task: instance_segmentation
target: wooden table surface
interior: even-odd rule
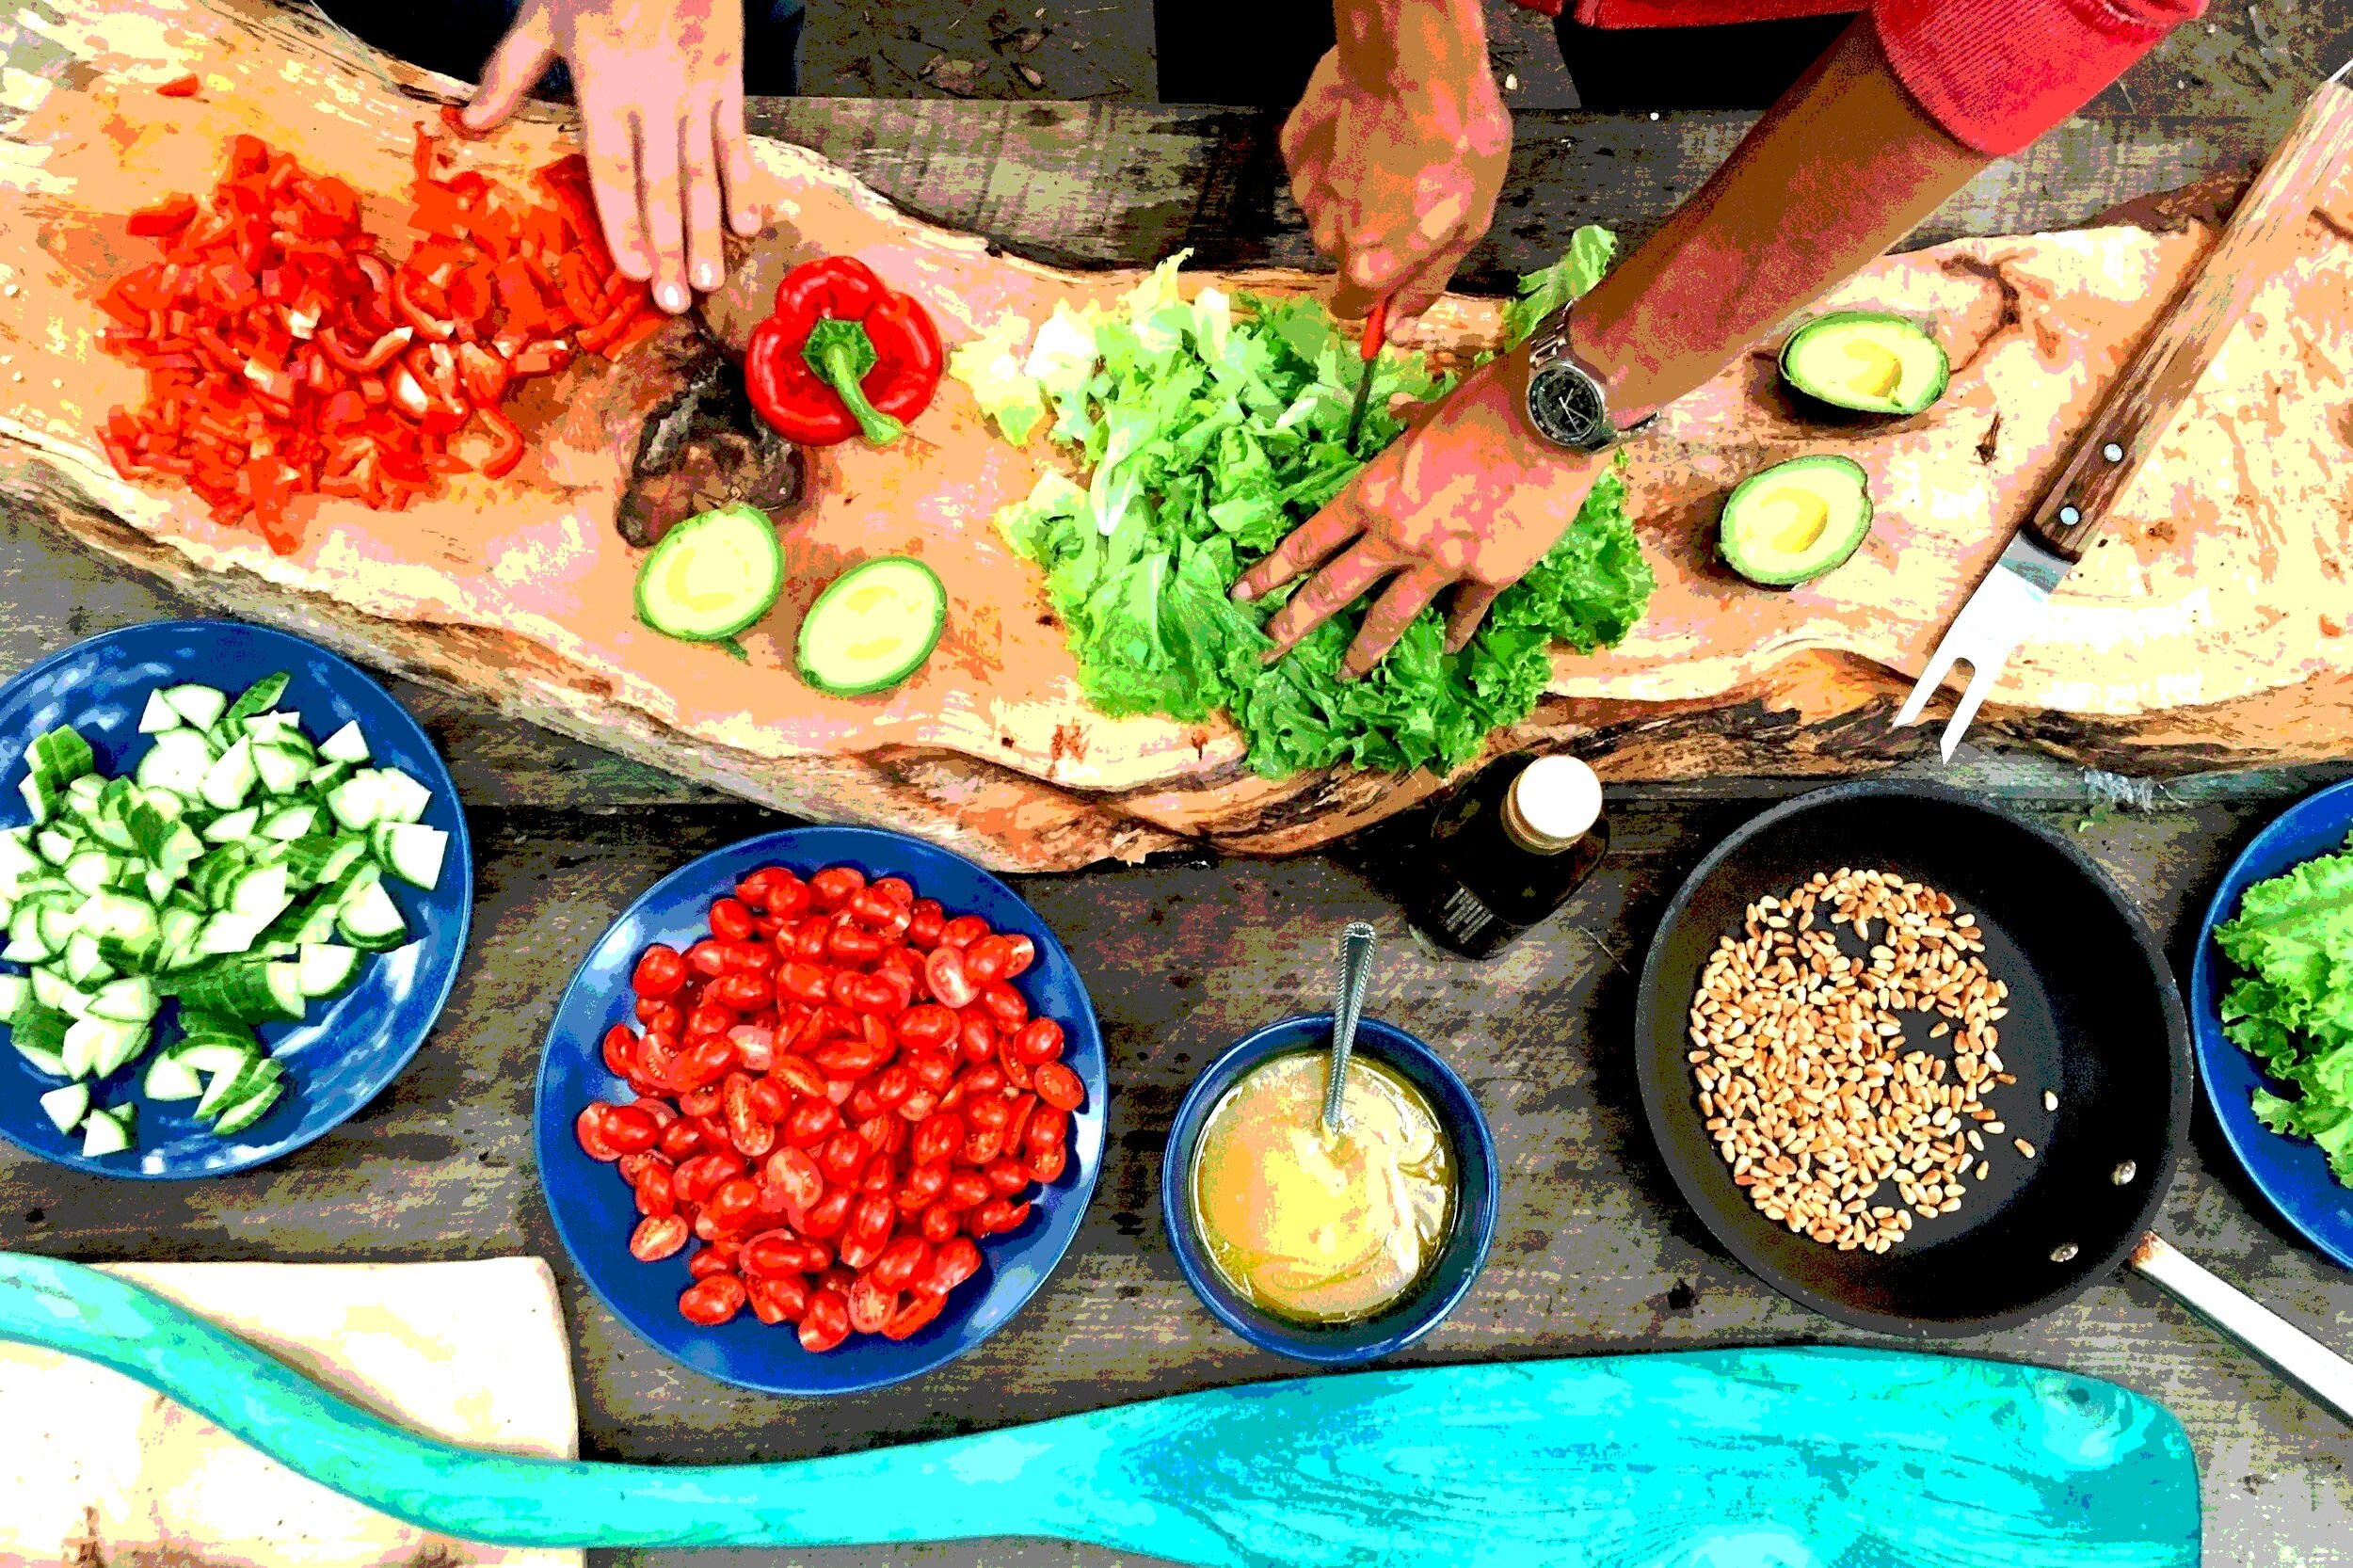
[[[428,1260],[532,1252],[553,1260],[567,1298],[588,1454],[641,1461],[722,1461],[810,1455],[963,1432],[1292,1371],[1223,1332],[1189,1294],[1165,1247],[1155,1193],[1165,1128],[1193,1074],[1226,1042],[1270,1018],[1321,1007],[1338,924],[1368,918],[1386,937],[1368,1008],[1434,1041],[1469,1080],[1494,1124],[1504,1173],[1498,1240],[1473,1296],[1402,1364],[1774,1343],[1882,1343],[1785,1303],[1720,1254],[1677,1200],[1642,1130],[1625,1047],[1644,936],[1676,883],[1719,837],[1797,780],[1612,792],[1610,855],[1561,917],[1485,967],[1434,960],[1417,950],[1373,877],[1378,843],[1286,862],[1203,862],[1031,879],[1022,888],[1068,944],[1102,1013],[1112,1088],[1107,1167],[1077,1245],[1032,1305],[976,1353],[914,1384],[863,1398],[805,1403],[742,1393],[686,1371],[638,1341],[580,1287],[551,1227],[530,1156],[531,1088],[544,1033],[570,971],[624,905],[683,859],[776,824],[774,815],[505,719],[476,701],[394,682],[448,759],[470,815],[479,867],[474,937],[450,1003],[422,1055],[393,1086],[338,1132],[265,1169],[199,1184],[100,1180],[0,1147],[0,1246],[93,1259]],[[1309,259],[1260,118],[1216,110],[809,100],[760,106],[762,127],[827,151],[907,204],[1060,262],[1134,264],[1188,243],[1215,262]],[[2117,1277],[2034,1324],[1950,1347],[2114,1379],[2166,1402],[2197,1443],[2212,1564],[2353,1565],[2353,1433],[2143,1281]],[[1945,775],[2074,833],[2186,959],[2199,909],[2227,856],[2294,796],[2353,767],[2175,781],[2152,812],[2091,811],[2079,776],[2047,760],[1967,756]],[[1475,281],[1550,256],[1576,221],[1651,224],[1738,135],[1744,117],[1703,114],[1650,120],[1528,115],[1498,233],[1471,264]],[[2259,155],[2269,126],[2146,119],[2072,123],[2020,163],[1994,171],[1931,221],[1925,237],[2055,226]],[[2299,1242],[2239,1176],[2202,1104],[2159,1229],[2214,1269],[2338,1349],[2353,1352],[2353,1277]],[[74,552],[28,518],[0,515],[0,673],[112,626],[195,612],[163,590]],[[1105,1554],[1053,1543],[992,1542],[887,1553],[808,1552],[757,1561],[1107,1562]]]

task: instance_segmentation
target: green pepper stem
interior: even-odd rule
[[[904,432],[901,421],[875,408],[867,398],[860,383],[860,359],[871,360],[873,351],[870,346],[864,356],[857,352],[858,345],[849,340],[846,334],[824,343],[818,353],[821,372],[860,425],[868,440],[878,445],[889,445]]]

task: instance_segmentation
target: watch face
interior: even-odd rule
[[[1602,390],[1593,380],[1573,365],[1558,362],[1539,367],[1531,376],[1527,398],[1528,414],[1539,432],[1554,444],[1590,454],[1603,450],[1616,440],[1617,433],[1609,420]]]

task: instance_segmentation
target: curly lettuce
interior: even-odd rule
[[[2293,1097],[2258,1087],[2251,1109],[2271,1130],[2312,1140],[2323,1150],[2339,1183],[2353,1188],[2353,836],[2344,851],[2312,859],[2247,889],[2235,917],[2214,930],[2217,947],[2245,972],[2227,991],[2220,1005],[2227,1036],[2256,1059],[2269,1078],[2294,1092]]]
[[[1110,714],[1156,712],[1189,720],[1225,711],[1247,737],[1252,768],[1271,779],[1344,762],[1370,768],[1449,770],[1476,757],[1490,730],[1528,716],[1549,682],[1554,642],[1588,652],[1620,642],[1640,618],[1655,584],[1627,519],[1624,481],[1606,474],[1556,546],[1494,605],[1481,630],[1460,654],[1445,652],[1439,614],[1426,609],[1371,675],[1344,681],[1338,667],[1364,613],[1353,605],[1270,665],[1262,625],[1287,596],[1238,606],[1226,596],[1241,573],[1336,495],[1363,465],[1343,442],[1361,368],[1353,343],[1315,300],[1233,298],[1213,288],[1186,302],[1176,287],[1181,254],[1163,264],[1112,310],[1059,308],[1034,337],[1017,317],[957,352],[950,364],[1008,440],[1022,444],[1039,424],[1081,470],[1083,484],[1053,472],[996,520],[1014,549],[1043,568],[1089,701]],[[1561,263],[1524,279],[1506,318],[1515,342],[1552,308],[1590,289],[1607,267],[1614,243],[1605,230],[1580,229]],[[1417,352],[1382,356],[1359,447],[1375,452],[1403,433],[1392,399],[1429,400],[1448,389]]]

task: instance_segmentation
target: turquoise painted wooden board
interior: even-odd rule
[[[1193,1394],[967,1437],[779,1464],[662,1467],[528,1459],[468,1450],[414,1436],[328,1395],[283,1365],[136,1286],[62,1260],[0,1252],[0,1336],[97,1361],[158,1390],[309,1478],[414,1524],[485,1543],[553,1545],[854,1544],[1027,1534],[1084,1542],[1214,1568],[1362,1568],[1394,1562],[1560,1568],[2189,1568],[2199,1560],[2200,1513],[2194,1458],[2181,1428],[2165,1409],[2117,1385],[2035,1368],[1888,1352],[1788,1349],[1634,1355],[1330,1376]]]

